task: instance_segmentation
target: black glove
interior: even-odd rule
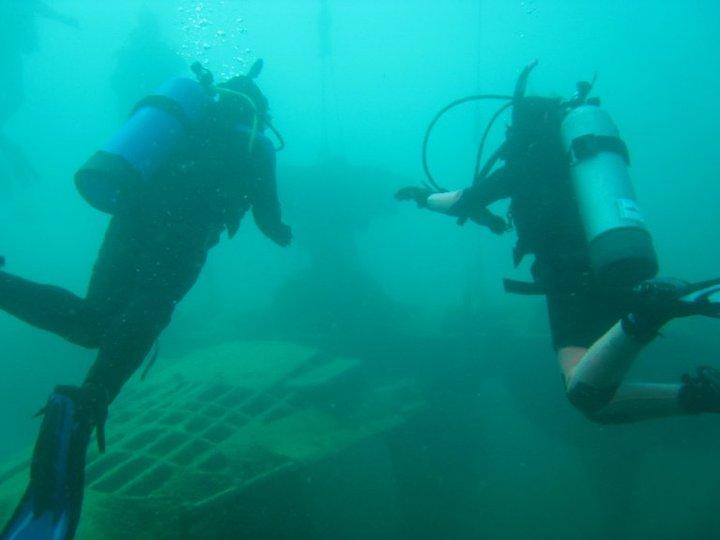
[[[489,228],[491,232],[498,235],[502,234],[510,230],[510,227],[506,220],[501,217],[494,214],[486,208],[483,208],[468,216],[463,221],[462,217],[458,219],[458,224],[463,225],[467,218],[477,224]]]
[[[395,194],[395,200],[401,201],[414,200],[419,208],[423,208],[427,206],[427,198],[434,193],[431,190],[423,187],[411,186],[400,188]]]
[[[457,223],[462,226],[469,220],[479,225],[488,227],[494,234],[502,234],[508,231],[510,227],[506,220],[501,217],[494,214],[483,205],[475,199],[473,190],[470,188],[463,193],[463,197],[457,202],[453,208],[454,214],[458,216]]]

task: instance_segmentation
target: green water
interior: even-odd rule
[[[551,346],[543,299],[505,295],[502,277],[528,278],[527,263],[517,270],[511,264],[512,235],[498,238],[481,229],[393,202],[393,190],[422,180],[420,149],[423,132],[435,112],[452,99],[476,92],[510,93],[521,68],[536,57],[540,62],[529,83],[530,94],[570,96],[578,80],[597,77],[595,91],[615,120],[632,154],[632,177],[660,256],[662,273],[697,280],[717,275],[720,264],[718,214],[720,157],[715,136],[720,119],[717,33],[720,5],[712,1],[466,0],[297,0],[115,1],[47,0],[45,4],[78,21],[70,25],[33,13],[31,0],[0,0],[0,26],[0,104],[9,111],[0,132],[22,148],[38,177],[20,181],[0,158],[0,255],[7,257],[7,271],[83,293],[108,219],[82,201],[71,180],[75,171],[118,127],[131,105],[159,82],[198,59],[221,77],[245,72],[257,56],[266,59],[260,82],[288,146],[278,157],[279,192],[286,221],[294,228],[295,244],[287,251],[270,244],[247,219],[237,236],[215,248],[197,285],[179,306],[163,337],[159,368],[196,351],[234,340],[268,339],[301,344],[362,361],[367,379],[381,385],[408,379],[419,390],[424,408],[398,427],[360,443],[273,488],[289,495],[276,503],[272,533],[251,513],[230,538],[253,537],[339,539],[720,539],[717,489],[720,424],[715,416],[670,419],[626,426],[598,426],[587,421],[567,403]],[[28,452],[39,424],[31,418],[56,383],[79,384],[95,355],[0,314],[0,460]],[[716,321],[688,320],[672,324],[639,358],[629,376],[671,383],[697,364],[716,364],[720,338]],[[474,104],[448,115],[436,129],[429,155],[436,177],[453,189],[470,184],[475,148],[493,107]],[[504,120],[490,136],[488,149],[502,142]],[[342,402],[346,388],[329,389],[327,399]],[[20,87],[24,96],[16,109],[5,104]],[[390,412],[403,403],[381,402]]]

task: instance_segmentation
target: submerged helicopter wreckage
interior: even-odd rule
[[[232,342],[197,351],[152,373],[148,381],[133,380],[114,408],[108,426],[108,449],[104,455],[91,448],[88,456],[85,503],[77,538],[82,539],[207,539],[236,538],[238,534],[267,538],[286,538],[307,527],[312,514],[306,501],[318,497],[309,479],[324,465],[349,450],[400,426],[424,406],[412,380],[372,381],[358,360],[335,356],[285,342],[262,342]],[[20,461],[0,468],[0,513],[10,513],[27,480],[29,461]]]

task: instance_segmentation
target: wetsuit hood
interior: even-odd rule
[[[513,104],[512,124],[507,129],[504,153],[503,158],[508,159],[532,160],[555,155],[562,152],[560,136],[560,127],[562,119],[562,100],[558,98],[551,98],[535,96],[528,96],[520,99]]]
[[[513,104],[511,133],[522,138],[536,138],[546,135],[550,132],[558,130],[562,119],[561,111],[562,100],[558,98],[552,98],[536,96],[528,96],[520,99]]]
[[[247,96],[257,109],[258,114],[265,116],[269,109],[268,100],[254,81],[249,76],[241,75],[233,78],[217,86],[220,88],[224,88]],[[221,101],[230,101],[233,96],[225,96],[221,95]]]
[[[266,97],[255,82],[262,70],[264,64],[262,59],[258,59],[252,66],[247,74],[234,77],[216,86],[220,94],[219,103],[226,113],[232,116],[238,116],[241,121],[252,123],[254,117],[258,117],[262,120],[268,120],[269,103]],[[223,89],[231,92],[222,92]]]

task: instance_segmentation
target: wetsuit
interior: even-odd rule
[[[112,400],[141,363],[164,328],[168,325],[175,307],[194,284],[205,262],[208,251],[217,243],[224,229],[232,236],[236,231],[244,214],[251,209],[257,224],[265,235],[283,246],[289,242],[289,228],[282,223],[276,187],[274,147],[265,136],[258,136],[252,154],[248,149],[248,134],[238,136],[227,128],[211,127],[200,132],[193,143],[149,184],[126,201],[111,219],[84,299],[58,287],[31,282],[0,271],[0,308],[37,327],[54,333],[83,347],[99,349],[98,356],[85,381],[103,386]]]
[[[464,192],[454,212],[461,211],[462,207],[482,208],[502,199],[511,198],[510,213],[518,238],[515,253],[516,266],[527,255],[535,255],[532,273],[538,289],[546,295],[553,345],[556,350],[570,346],[588,348],[625,314],[626,308],[607,291],[593,280],[583,227],[574,197],[567,160],[559,138],[559,129],[545,131],[557,134],[538,137],[535,133],[528,134],[529,143],[518,137],[505,147],[504,155],[505,164]]]

